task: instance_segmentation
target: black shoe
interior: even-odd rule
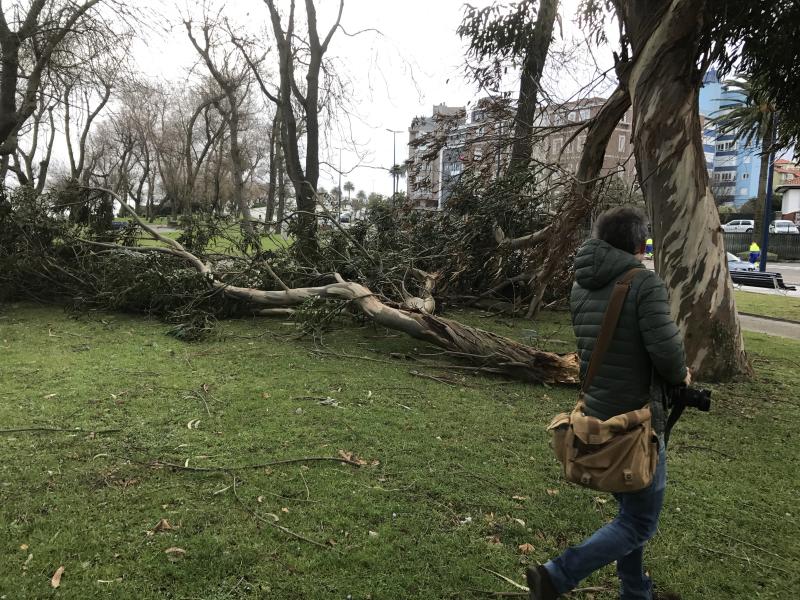
[[[555,600],[559,597],[555,589],[549,574],[543,565],[539,565],[534,569],[528,568],[526,574],[526,580],[530,591],[529,600]]]

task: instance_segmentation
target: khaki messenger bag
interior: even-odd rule
[[[588,367],[575,408],[569,413],[561,413],[552,420],[547,429],[552,433],[552,446],[556,456],[563,467],[565,478],[572,483],[604,492],[631,492],[643,489],[651,483],[657,465],[658,453],[658,440],[652,428],[649,402],[643,408],[616,416],[604,421],[585,414],[584,396],[599,368],[612,338],[626,297],[634,277],[641,269],[630,269],[615,284]]]

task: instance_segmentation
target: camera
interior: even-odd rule
[[[710,410],[711,402],[711,391],[709,390],[682,385],[672,389],[671,394],[672,407],[682,406],[691,407],[707,413]]]

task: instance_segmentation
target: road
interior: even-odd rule
[[[791,291],[785,291],[747,286],[738,286],[735,288],[744,291],[770,295],[776,295],[794,298],[800,298],[800,263],[774,262],[767,263],[767,271],[782,273],[785,284],[795,286],[799,290]],[[652,260],[644,260],[643,263],[648,269],[654,270],[654,264]]]

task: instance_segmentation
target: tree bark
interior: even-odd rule
[[[684,337],[688,364],[701,379],[722,380],[752,372],[745,353],[716,205],[709,185],[702,145],[698,109],[699,88],[703,77],[696,63],[705,50],[703,34],[708,16],[707,3],[691,0],[655,0],[647,2],[620,2],[622,19],[633,50],[629,87],[634,113],[634,144],[637,168],[642,191],[651,214],[656,268],[669,288],[672,313]]]
[[[270,163],[269,180],[269,186],[266,204],[265,223],[272,223],[275,215],[275,206],[277,179],[278,159],[277,154],[280,147],[280,111],[277,111],[273,119],[269,148],[269,159]]]
[[[511,152],[510,167],[511,171],[527,168],[530,163],[533,145],[533,132],[540,81],[553,35],[553,30],[558,8],[558,0],[541,0],[530,43],[527,49],[521,76],[518,108],[515,116],[514,131],[514,139]]]

